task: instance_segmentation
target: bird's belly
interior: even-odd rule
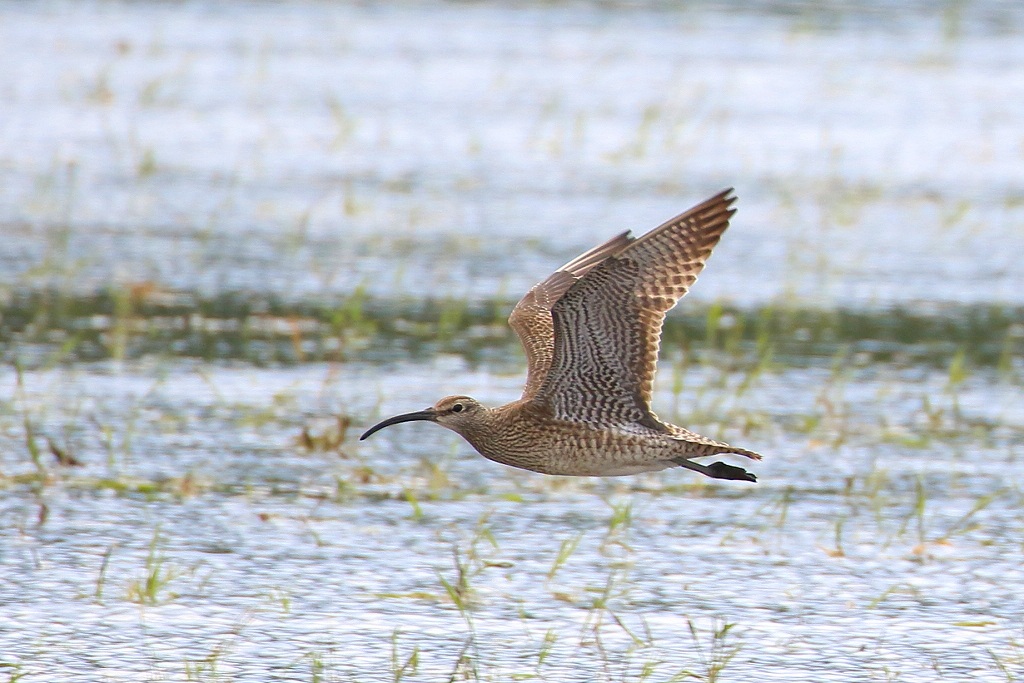
[[[660,470],[672,466],[669,441],[655,436],[648,437],[602,429],[573,430],[567,434],[555,429],[551,433],[507,442],[500,448],[476,448],[487,458],[506,465],[550,475],[577,476],[622,476]]]

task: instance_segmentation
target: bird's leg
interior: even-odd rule
[[[742,468],[730,465],[723,462],[716,462],[709,465],[704,465],[685,458],[673,458],[671,461],[682,467],[701,473],[711,478],[733,480],[742,480],[756,482],[756,477]]]

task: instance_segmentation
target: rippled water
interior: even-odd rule
[[[455,386],[494,403],[513,395],[519,380],[440,360],[427,366],[353,367],[306,365],[288,371],[195,367],[64,370],[26,374],[23,401],[39,428],[87,464],[75,469],[46,464],[51,481],[35,495],[30,484],[9,485],[3,500],[4,627],[0,631],[5,659],[49,680],[135,680],[142,674],[179,681],[210,657],[227,680],[312,680],[317,663],[336,680],[391,680],[392,647],[404,658],[419,650],[419,678],[432,681],[451,672],[468,642],[480,677],[495,679],[533,673],[554,681],[578,675],[635,679],[650,661],[663,679],[683,668],[702,669],[686,620],[694,620],[704,648],[716,623],[734,623],[725,644],[741,647],[724,671],[731,677],[773,680],[842,680],[899,675],[899,680],[1000,679],[995,660],[1019,669],[1020,605],[1020,447],[1024,422],[1018,387],[1002,384],[985,371],[958,392],[962,426],[953,426],[944,373],[869,367],[857,371],[845,388],[827,382],[828,370],[773,372],[730,409],[731,392],[702,386],[700,371],[683,395],[685,410],[716,402],[732,422],[769,419],[777,427],[745,436],[730,428],[723,436],[767,452],[756,486],[707,484],[682,471],[613,480],[565,480],[518,472],[486,462],[431,424],[397,427],[364,444],[345,443],[339,452],[308,452],[299,445],[303,426],[316,437],[333,425],[323,416],[348,413],[367,423],[372,416],[417,407]],[[5,416],[4,475],[31,474],[15,415]],[[803,434],[793,425],[822,412],[815,393],[829,386],[844,421]],[[472,629],[452,604],[440,579],[457,583],[456,559],[468,566]],[[155,556],[168,584],[157,587],[151,604],[136,604],[131,596],[152,568]],[[655,401],[665,415],[713,433],[715,426],[669,412],[674,392],[663,383]],[[931,437],[919,411],[925,395],[947,416]],[[563,541],[580,545],[549,579]],[[602,650],[593,643],[592,620],[602,613]],[[549,629],[556,637],[549,656],[538,664]],[[608,589],[607,614],[593,604]]]
[[[1020,8],[997,3],[948,4],[943,11],[870,4],[830,12],[800,5],[670,8],[544,6],[73,3],[0,5],[0,282],[2,286],[0,401],[0,680],[67,681],[673,680],[673,676],[745,681],[1007,681],[1024,676],[1021,461],[1024,452],[1022,328],[1011,319],[1022,304],[1024,49]],[[302,300],[346,299],[358,285],[382,302],[421,303],[430,296],[499,307],[580,249],[627,226],[641,231],[725,185],[737,186],[741,213],[693,294],[702,317],[718,299],[741,311],[820,310],[822,322],[743,339],[740,351],[700,347],[701,324],[682,326],[692,356],[667,346],[654,404],[662,417],[764,453],[756,485],[706,482],[683,470],[601,481],[544,477],[487,463],[451,434],[426,423],[396,426],[361,444],[353,436],[381,416],[416,409],[457,391],[496,405],[519,395],[523,363],[478,315],[448,319],[444,335],[475,335],[491,352],[399,342],[445,322],[445,312],[382,333],[372,325],[325,353],[311,347]],[[236,322],[243,340],[271,331],[290,353],[220,352]],[[257,297],[268,310],[217,312],[229,292]],[[943,318],[975,307],[1002,311],[996,325]],[[835,306],[863,314],[853,332],[826,320]],[[926,311],[927,326],[892,321],[894,309]],[[196,352],[192,328],[211,334],[210,350]],[[163,297],[167,309],[152,315],[140,303]],[[109,289],[110,301],[74,298]]]
[[[1024,48],[1019,7],[1012,3],[951,4],[944,12],[879,5],[837,13],[796,5],[783,12],[726,12],[707,7],[673,11],[555,6],[508,10],[492,5],[364,7],[333,4],[73,4],[5,5],[0,44],[5,115],[0,119],[0,218],[7,236],[0,248],[3,282],[64,277],[85,288],[110,280],[148,280],[189,289],[266,289],[300,296],[364,285],[383,295],[426,288],[476,298],[521,291],[557,262],[624,228],[644,231],[722,187],[736,186],[741,214],[714,259],[715,272],[693,296],[759,303],[785,294],[830,304],[884,305],[917,300],[1022,302],[1024,283],[1015,255],[1024,250],[1021,121],[1024,117]]]

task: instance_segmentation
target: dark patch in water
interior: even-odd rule
[[[270,295],[235,292],[206,297],[194,292],[160,291],[143,285],[124,289],[104,289],[92,294],[68,294],[53,289],[10,292],[0,318],[0,349],[8,362],[16,357],[27,363],[136,359],[152,355],[220,360],[238,360],[258,365],[353,360],[382,364],[411,357],[425,359],[439,353],[460,355],[472,362],[500,361],[516,350],[518,342],[504,321],[514,302],[497,299],[478,302],[436,298],[375,299],[357,291],[346,297],[326,297],[298,302]],[[1021,353],[1024,337],[1018,321],[1024,319],[1024,308],[1003,305],[971,306],[952,305],[930,306],[927,311],[901,307],[872,311],[784,306],[737,308],[716,304],[685,306],[666,320],[662,349],[695,354],[717,353],[741,362],[770,352],[773,362],[801,368],[842,353],[864,354],[867,362],[903,361],[943,366],[961,349],[971,364],[994,367]]]

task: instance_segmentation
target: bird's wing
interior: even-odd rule
[[[571,286],[592,269],[610,256],[619,252],[634,240],[627,231],[582,254],[561,267],[544,280],[534,286],[517,304],[510,315],[509,324],[518,336],[526,354],[528,366],[528,374],[523,399],[532,398],[545,379],[550,368],[554,345],[554,335],[551,308]]]
[[[695,281],[734,213],[731,188],[661,225],[598,264],[568,288],[552,307],[554,349],[548,375],[534,397],[548,406],[556,418],[605,426],[639,423],[660,431],[665,429],[650,408],[662,326],[666,312],[671,309]]]

